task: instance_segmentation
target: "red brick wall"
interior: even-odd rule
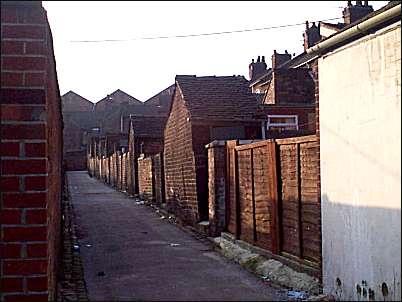
[[[272,80],[270,87],[275,90],[271,92],[267,95],[271,98],[266,99],[266,103],[271,104],[284,104],[288,103],[295,104],[295,103],[304,104],[309,103],[314,104],[314,82],[309,73],[310,69],[302,68],[296,69],[277,69],[273,71]],[[274,86],[272,88],[272,82]]]
[[[26,3],[14,2],[1,4],[1,61],[1,191],[1,300],[14,301],[54,300],[55,296],[58,254],[59,256],[62,143],[61,129],[62,125],[60,99],[50,30],[45,12],[39,2]]]
[[[152,201],[154,197],[153,194],[153,169],[152,158],[150,157],[145,158],[141,157],[139,158],[138,159],[138,175],[139,193],[140,197],[150,201]]]
[[[129,158],[128,160],[130,164],[129,163],[128,170],[128,176],[127,180],[128,192],[129,195],[133,196],[138,193],[138,189],[137,164],[137,151],[138,153],[136,146],[135,146],[133,129],[131,123],[130,126],[128,138],[128,148]]]
[[[128,167],[127,174],[127,189],[129,194],[134,195],[139,193],[138,188],[138,157],[140,156],[141,146],[142,142],[142,151],[146,157],[154,155],[159,153],[163,151],[163,138],[145,137],[140,137],[134,136],[134,132],[131,126],[130,126],[128,138],[129,162],[132,164]]]
[[[161,204],[165,202],[165,189],[164,174],[163,159],[163,155],[164,154],[161,153],[157,154],[152,157],[153,163],[154,186],[154,188],[155,200],[157,204]]]
[[[179,88],[176,89],[171,110],[165,129],[164,157],[165,177],[166,201],[169,211],[173,211],[182,222],[194,225],[199,220],[198,209],[196,181],[195,160],[192,143],[192,131],[191,124],[186,118],[190,116],[181,97]]]
[[[208,190],[209,194],[208,199],[209,219],[210,225],[210,236],[219,236],[220,232],[224,231],[226,224],[225,210],[227,205],[225,204],[226,198],[226,147],[224,142],[220,144],[216,143],[212,143],[208,145]]]

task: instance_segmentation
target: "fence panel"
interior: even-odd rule
[[[280,160],[281,190],[281,209],[280,213],[281,221],[282,246],[281,247],[282,251],[286,252],[299,257],[301,256],[300,237],[300,227],[299,212],[300,210],[298,197],[299,193],[299,184],[298,177],[299,173],[298,156],[298,144],[279,145]]]
[[[226,229],[238,238],[266,249],[278,254],[295,256],[302,260],[307,260],[316,264],[321,264],[321,220],[318,171],[319,167],[318,154],[319,148],[315,135],[295,138],[270,140],[239,146],[236,141],[228,141],[226,149],[227,157],[226,177],[227,181],[226,219],[227,223]]]
[[[238,186],[240,219],[239,223],[240,225],[240,239],[246,241],[251,242],[255,242],[255,222],[253,192],[253,188],[252,184],[253,182],[252,149],[247,149],[245,150],[237,151],[238,159],[238,175],[239,182]]]

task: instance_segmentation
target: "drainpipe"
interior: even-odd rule
[[[267,122],[263,121],[262,120],[261,125],[262,139],[265,140],[266,138],[266,123]]]
[[[306,52],[309,54],[315,54],[322,53],[329,48],[339,43],[355,36],[359,34],[367,32],[370,29],[374,27],[391,19],[401,15],[401,4],[399,4],[381,13],[354,26],[319,43],[307,49]]]

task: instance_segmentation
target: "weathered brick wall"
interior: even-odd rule
[[[138,173],[139,193],[140,197],[150,201],[153,201],[154,197],[153,190],[153,168],[152,159],[151,157],[143,158],[145,157],[142,157],[138,158]]]
[[[134,196],[138,192],[136,190],[137,184],[136,186],[137,181],[136,172],[137,161],[135,158],[135,147],[134,142],[133,129],[131,124],[131,122],[129,126],[128,143],[128,163],[129,161],[128,169],[127,174],[128,172],[127,179],[127,191],[130,196]]]
[[[190,116],[181,97],[178,87],[175,92],[172,108],[165,129],[164,157],[165,177],[166,201],[169,211],[174,212],[181,221],[194,225],[199,220],[198,209],[196,181],[195,160],[192,148],[192,131],[190,122],[186,119]]]
[[[236,239],[239,239],[238,218],[237,216],[239,212],[237,201],[238,175],[237,158],[237,154],[235,148],[238,144],[238,140],[230,140],[232,141],[227,141],[226,146],[227,149],[226,154],[226,188],[227,195],[226,204],[226,229],[232,234],[236,235]]]
[[[163,140],[162,138],[158,139],[152,138],[145,138],[141,140],[144,142],[143,149],[145,156],[149,156],[157,154],[163,151]]]
[[[70,151],[65,153],[63,157],[63,158],[65,165],[65,169],[68,171],[86,170],[87,166],[86,163],[87,159],[87,155],[85,150],[81,150],[77,151]]]
[[[311,131],[312,133],[315,132],[316,126],[315,105],[311,104],[310,106],[296,107],[298,106],[266,106],[261,109],[268,115],[298,115],[298,120],[299,130]],[[273,131],[268,131],[268,137],[277,134],[277,132]]]
[[[164,154],[161,153],[157,154],[152,157],[153,163],[154,186],[155,197],[155,201],[157,204],[161,204],[165,202],[165,189],[164,174],[163,159],[163,155]]]
[[[126,192],[127,190],[127,156],[128,158],[127,153],[124,153],[122,156],[122,187],[122,191]]]
[[[39,2],[23,3],[17,1],[13,3],[5,2],[1,3],[1,122],[1,233],[1,300],[14,301],[55,300],[57,265],[59,258],[60,228],[61,170],[62,154],[62,126],[61,109],[51,34],[45,11]]]
[[[220,234],[226,227],[226,186],[226,147],[224,141],[214,141],[208,145],[208,193],[209,191],[208,200],[210,231],[210,236],[220,236]]]
[[[309,103],[314,104],[314,80],[309,76],[310,69],[302,68],[297,69],[277,69],[273,71],[272,80],[270,85],[265,103],[270,104],[276,104],[297,103],[302,104]]]
[[[115,185],[117,190],[121,190],[121,154],[119,150],[117,153],[116,151],[116,158],[115,156],[116,164],[116,185]]]
[[[206,126],[194,125],[192,128],[192,141],[194,153],[195,160],[196,178],[196,189],[198,205],[198,210],[197,210],[200,220],[208,220],[208,172],[207,168],[208,158],[208,153],[206,149],[205,150],[205,145],[211,141],[210,136],[210,128],[207,124]]]

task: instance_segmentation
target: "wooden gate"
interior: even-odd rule
[[[279,248],[279,234],[277,226],[278,200],[276,180],[275,143],[269,139],[265,141],[241,146],[236,146],[236,142],[228,142],[228,154],[227,158],[229,162],[228,169],[228,185],[229,201],[227,205],[229,209],[227,213],[228,229],[242,240],[253,243],[261,247],[277,253]]]

